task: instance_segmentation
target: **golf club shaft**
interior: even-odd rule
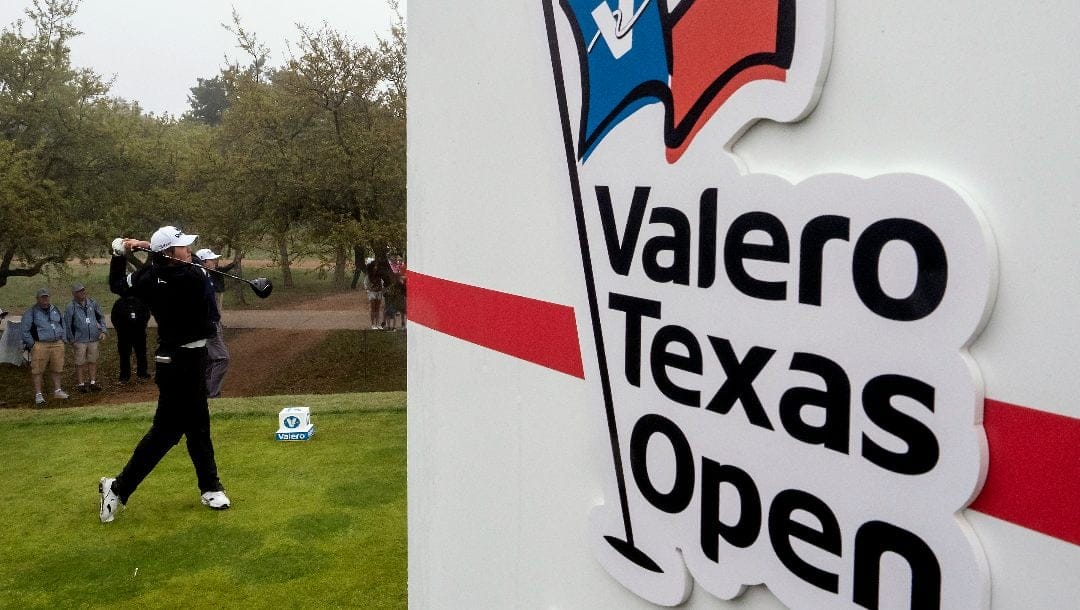
[[[154,252],[146,248],[134,247],[132,250],[146,252],[152,256],[157,256],[187,265],[199,267],[209,272],[217,273],[217,274],[250,284],[252,281],[235,275],[189,261],[185,261],[159,252]]]

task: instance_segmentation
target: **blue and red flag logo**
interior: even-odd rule
[[[785,81],[792,62],[796,24],[795,0],[682,0],[670,11],[666,0],[561,0],[561,5],[570,22],[578,46],[582,88],[582,110],[577,155],[583,161],[615,126],[645,105],[660,103],[665,107],[664,141],[669,162],[677,161],[702,126],[739,88],[759,80]]]

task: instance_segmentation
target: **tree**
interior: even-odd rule
[[[406,114],[407,80],[407,41],[405,21],[400,12],[398,0],[389,0],[389,4],[396,16],[396,20],[391,29],[391,35],[389,39],[379,39],[379,52],[384,79],[387,83],[385,104],[396,117],[404,121]]]
[[[335,284],[344,285],[348,254],[357,244],[368,243],[375,252],[382,253],[388,243],[404,243],[405,130],[404,123],[404,27],[399,22],[393,44],[381,42],[379,50],[358,45],[327,26],[317,30],[300,27],[299,54],[292,57],[281,70],[274,73],[273,83],[287,90],[296,103],[306,105],[312,112],[308,140],[317,145],[307,153],[321,169],[317,183],[309,185],[308,229],[313,239],[321,241],[330,257],[324,257],[324,262],[333,265]],[[399,102],[402,115],[397,115],[392,105]]]
[[[95,175],[88,152],[94,143],[100,104],[104,101],[109,86],[90,70],[76,69],[70,63],[69,41],[80,33],[71,25],[77,6],[76,0],[35,0],[26,13],[34,31],[26,35],[21,20],[0,32],[0,161],[3,168],[2,208],[7,217],[0,232],[0,286],[12,275],[34,276],[47,265],[63,265],[71,255],[87,257],[93,234],[91,223],[78,221],[96,217],[87,210],[93,206],[88,197]]]
[[[0,140],[0,203],[0,262],[0,287],[5,286],[9,277],[38,275],[46,265],[56,265],[64,262],[67,253],[62,251],[45,255],[33,240],[47,232],[50,225],[50,211],[62,204],[61,198],[54,184],[39,179],[35,156],[27,151],[21,151],[10,141]]]
[[[75,258],[85,259],[101,253],[109,239],[118,235],[144,236],[166,223],[203,234],[205,243],[232,251],[238,259],[255,245],[272,245],[287,287],[292,285],[290,263],[298,256],[318,256],[342,285],[350,252],[360,248],[382,254],[388,245],[403,249],[405,229],[405,28],[400,13],[389,38],[372,47],[358,45],[327,26],[317,29],[300,28],[296,51],[282,66],[270,67],[268,50],[253,33],[244,29],[236,11],[229,27],[244,55],[211,78],[199,78],[188,99],[191,109],[180,119],[144,115],[138,104],[109,96],[109,84],[91,71],[71,66],[69,42],[80,34],[72,25],[79,0],[33,0],[25,18],[0,31],[0,287],[12,276],[31,276]]]
[[[201,78],[197,79],[198,84],[190,89],[191,93],[187,98],[188,104],[192,107],[183,117],[212,126],[219,125],[228,106],[228,99],[225,84],[222,78],[218,75],[208,79]]]
[[[255,205],[260,211],[259,216],[250,218],[250,222],[259,222],[275,247],[285,286],[292,286],[290,244],[295,226],[304,218],[315,177],[324,170],[309,157],[314,145],[305,140],[311,135],[306,128],[311,119],[310,110],[288,98],[287,92],[278,87],[249,78],[239,78],[233,86],[234,96],[222,125],[221,140],[229,188],[222,196],[232,201]]]

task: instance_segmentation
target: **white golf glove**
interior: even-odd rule
[[[126,252],[124,245],[124,238],[119,237],[114,239],[111,243],[111,248],[114,255],[119,256],[124,256]]]

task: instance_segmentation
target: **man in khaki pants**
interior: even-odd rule
[[[63,323],[66,333],[65,340],[74,346],[77,383],[76,389],[84,393],[90,391],[96,392],[102,390],[96,378],[99,344],[106,336],[105,316],[96,301],[88,296],[85,285],[80,282],[72,285],[72,300],[66,307],[63,317]]]
[[[35,394],[35,404],[40,405],[46,401],[43,395],[43,376],[46,368],[51,369],[55,398],[66,399],[70,396],[62,389],[61,383],[64,366],[65,344],[65,332],[62,313],[51,303],[48,288],[42,288],[37,291],[37,303],[25,312],[22,319],[22,337],[24,346],[31,351],[31,370]]]

